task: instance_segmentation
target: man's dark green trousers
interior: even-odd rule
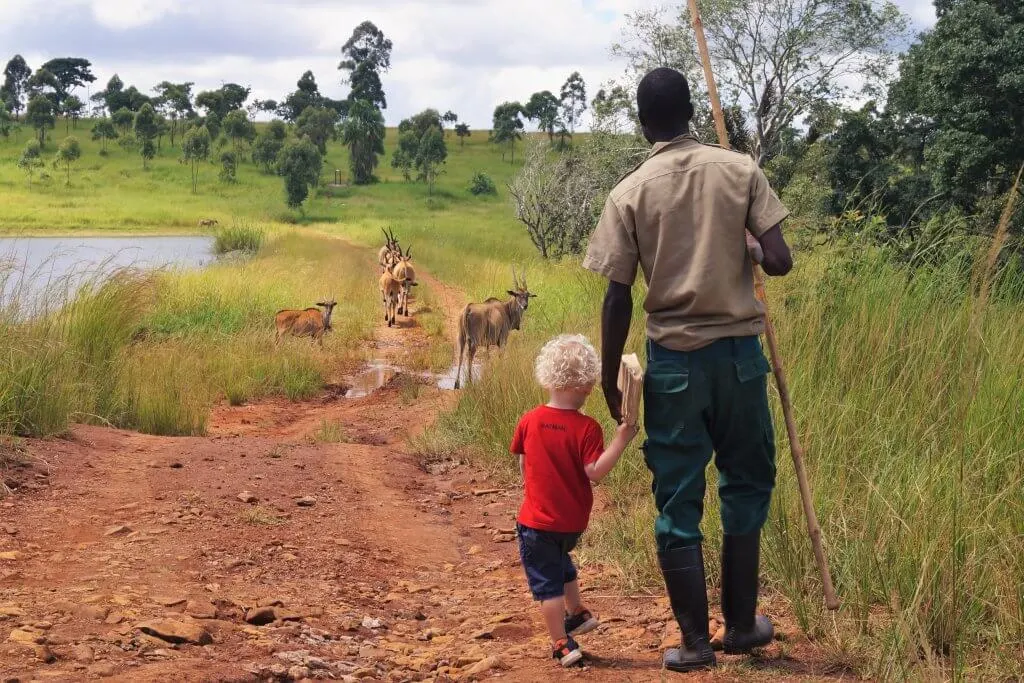
[[[705,491],[705,470],[714,453],[719,476],[719,493],[723,531],[730,535],[746,535],[760,530],[766,521],[776,475],[774,433],[767,395],[767,374],[771,371],[757,336],[724,338],[691,352],[673,351],[648,340],[648,363],[644,384],[646,442],[644,446],[646,462],[653,475],[652,487],[658,512],[655,533],[659,552],[700,544],[702,537],[700,529]]]

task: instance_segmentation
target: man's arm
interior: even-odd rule
[[[757,240],[760,248],[762,258],[759,262],[757,253],[752,251],[752,258],[761,264],[765,273],[771,276],[784,276],[792,270],[793,265],[792,254],[782,235],[781,225],[776,225],[767,231]],[[750,246],[750,241],[748,237],[748,250]]]
[[[606,293],[602,310],[602,389],[612,418],[618,422],[622,421],[622,396],[617,384],[619,369],[632,318],[632,295],[630,286],[611,281]]]

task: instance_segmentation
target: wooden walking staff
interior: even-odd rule
[[[813,505],[812,495],[803,460],[803,449],[800,443],[787,383],[773,324],[769,315],[762,271],[756,263],[753,264],[756,297],[765,307],[765,334],[785,419],[787,433],[812,547],[821,576],[826,607],[830,610],[839,609],[839,601],[834,589],[827,559],[823,550],[820,528]],[[726,125],[712,69],[710,57],[696,0],[688,0],[691,15],[711,101],[716,130],[721,146],[729,148]]]

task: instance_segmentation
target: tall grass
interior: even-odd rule
[[[215,234],[214,251],[218,254],[223,254],[235,251],[254,253],[259,251],[266,237],[265,229],[250,225],[235,225],[220,229]]]
[[[220,399],[235,404],[274,393],[297,399],[311,397],[331,375],[359,354],[360,342],[370,336],[376,322],[374,271],[370,257],[329,238],[291,232],[269,243],[255,259],[241,263],[218,264],[201,271],[142,273],[124,269],[113,273],[98,271],[75,291],[69,280],[50,287],[26,311],[26,299],[15,293],[0,309],[0,434],[43,436],[64,432],[71,421],[91,421],[166,435],[203,434],[211,405]],[[305,308],[327,295],[338,299],[332,331],[322,352],[307,339],[286,339],[278,346],[274,344],[273,313],[282,308]],[[18,276],[8,270],[7,279]]]

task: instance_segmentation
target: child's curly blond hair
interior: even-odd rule
[[[535,366],[535,376],[540,385],[546,389],[551,390],[584,388],[596,384],[600,375],[600,364],[597,352],[585,336],[577,334],[563,334],[547,342],[538,355]]]

